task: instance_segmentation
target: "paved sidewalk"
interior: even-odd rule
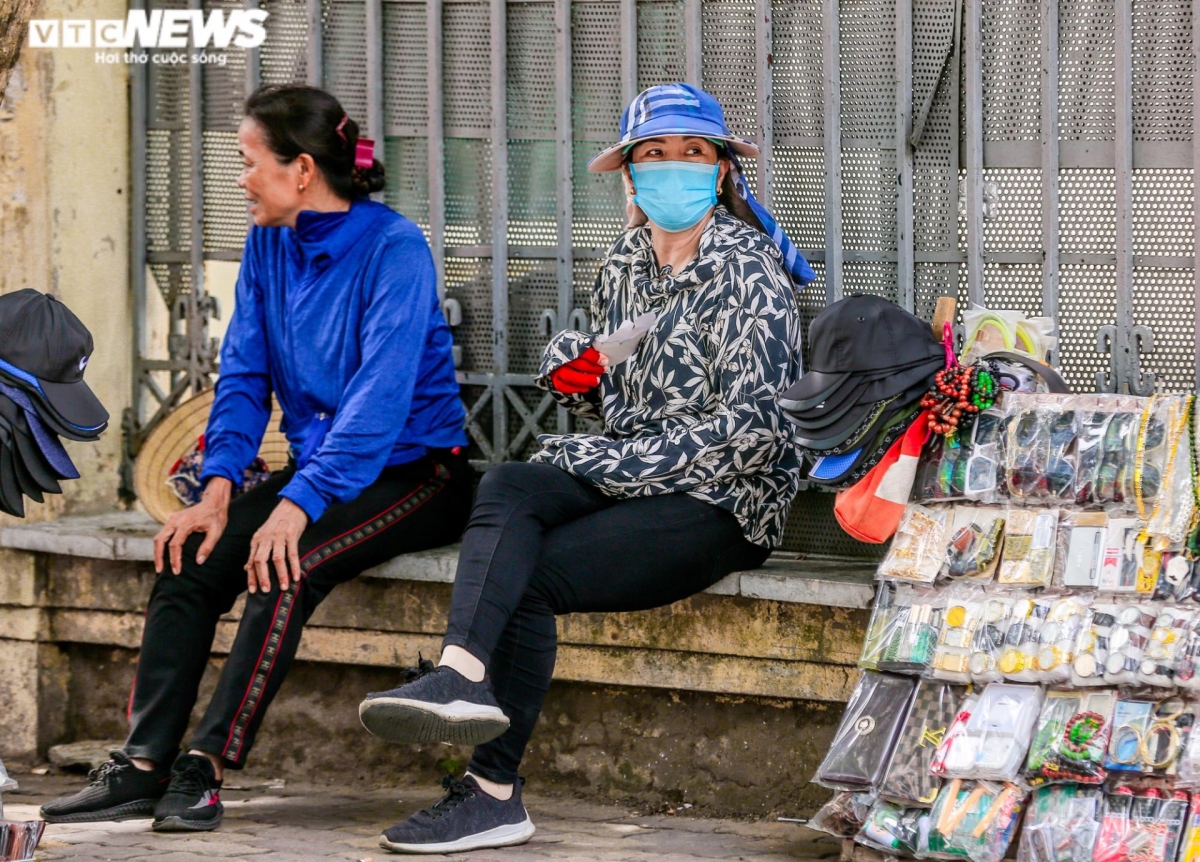
[[[379,832],[440,797],[440,788],[430,785],[387,790],[332,788],[291,784],[275,788],[244,774],[229,782],[245,790],[228,790],[222,794],[226,809],[223,826],[216,832],[184,835],[151,833],[148,820],[103,824],[49,825],[39,850],[38,859],[85,861],[140,859],[168,862],[228,862],[266,858],[280,862],[307,860],[369,860],[373,862],[409,858],[388,853],[377,845]],[[837,860],[839,842],[793,823],[707,820],[685,814],[645,816],[624,808],[527,793],[525,802],[539,831],[529,843],[520,847],[430,858],[468,860],[472,862],[576,862],[623,862],[652,859],[658,862],[718,859],[751,862],[790,862],[794,860]],[[6,819],[35,819],[40,803],[81,786],[81,776],[39,776],[16,774],[22,790],[4,796]]]

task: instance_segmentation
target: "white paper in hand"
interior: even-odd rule
[[[610,368],[619,364],[632,356],[643,338],[656,322],[657,316],[653,311],[641,315],[633,321],[624,321],[612,335],[598,336],[592,346],[607,359]]]

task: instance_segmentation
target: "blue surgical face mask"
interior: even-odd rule
[[[695,226],[717,202],[717,184],[719,164],[702,164],[678,161],[666,161],[636,164],[629,164],[635,192],[634,201],[654,224],[667,231],[678,232]]]

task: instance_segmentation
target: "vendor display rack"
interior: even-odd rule
[[[879,589],[859,664],[863,671],[816,781],[839,792],[810,824],[887,855],[997,862],[1014,851],[1021,862],[1189,862],[1200,859],[1200,530],[1196,396],[1069,395],[1007,392],[966,431],[934,441],[924,454],[909,505],[878,571]]]

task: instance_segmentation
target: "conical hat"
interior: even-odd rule
[[[148,513],[162,524],[172,515],[185,507],[167,483],[171,468],[194,447],[206,427],[214,398],[214,390],[209,389],[179,405],[158,424],[143,443],[134,464],[134,486],[136,495]],[[283,413],[273,398],[273,410],[258,454],[273,472],[285,467],[288,460],[288,441],[278,429]]]

